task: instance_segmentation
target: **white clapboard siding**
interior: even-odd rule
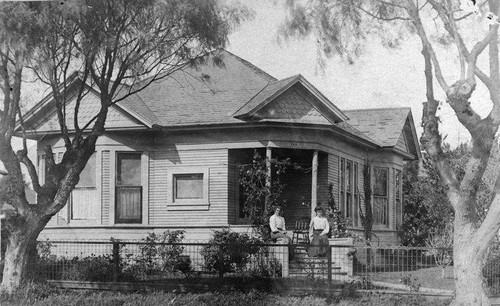
[[[207,226],[228,225],[228,153],[227,149],[214,149],[210,150],[176,151],[172,150],[164,151],[155,151],[151,152],[150,166],[149,171],[150,175],[149,196],[149,224],[157,226]],[[209,175],[209,208],[192,211],[182,211],[169,209],[168,204],[168,193],[171,192],[171,187],[167,185],[167,178],[170,171],[181,167],[207,167]]]

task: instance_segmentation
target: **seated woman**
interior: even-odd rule
[[[329,242],[327,236],[330,229],[328,221],[323,215],[324,213],[323,209],[320,205],[315,208],[316,216],[311,221],[309,228],[310,229],[311,243],[309,249],[309,257],[321,257],[326,256],[328,249],[327,247]]]
[[[271,239],[283,238],[287,240],[287,243],[291,244],[291,239],[287,234],[285,224],[285,220],[281,215],[282,210],[281,207],[276,207],[274,214],[270,217],[269,222],[270,227],[271,231]]]

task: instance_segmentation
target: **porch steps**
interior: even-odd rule
[[[293,260],[289,261],[289,277],[303,277],[324,278],[328,278],[328,259],[325,257],[309,257],[307,253],[307,247],[299,245],[295,247]],[[331,272],[333,279],[337,275],[347,275],[347,272],[341,272],[341,267],[336,265],[332,262]]]

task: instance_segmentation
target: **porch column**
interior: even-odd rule
[[[266,168],[267,172],[266,181],[266,187],[271,187],[271,164],[272,154],[272,150],[270,147],[266,147]]]
[[[311,195],[311,219],[314,218],[315,214],[314,209],[316,208],[317,202],[317,180],[318,160],[318,150],[314,150],[313,152],[312,167],[312,174]]]

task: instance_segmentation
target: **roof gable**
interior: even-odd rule
[[[273,101],[294,86],[303,97],[307,97],[308,102],[314,106],[318,110],[332,123],[337,123],[348,119],[347,116],[322,94],[311,84],[300,75],[296,75],[285,79],[269,83],[260,91],[239,109],[234,113],[234,117],[244,120],[251,119],[259,119],[258,114],[260,111]]]
[[[398,140],[397,145],[396,143],[396,148],[400,150],[408,153],[409,152],[408,145],[406,138],[405,133],[406,132],[402,131]]]
[[[350,118],[347,122],[370,138],[374,140],[382,147],[391,147],[419,158],[421,157],[416,133],[410,108],[382,108],[378,109],[369,109],[347,110],[343,112]]]
[[[56,113],[55,104],[52,104],[51,107],[46,108],[43,115],[40,114],[32,118],[27,124],[28,125],[27,130],[36,130],[37,133],[56,131],[60,131],[58,118]],[[105,128],[123,128],[144,127],[143,123],[116,105],[109,107]],[[81,100],[78,115],[79,128],[82,128],[97,115],[100,110],[100,100],[97,93],[91,91]],[[69,130],[74,130],[74,110],[76,106],[76,96],[73,95],[69,100],[66,107],[67,111],[66,124]]]
[[[301,123],[324,124],[332,124],[333,119],[329,119],[319,111],[316,107],[300,94],[298,90],[292,87],[255,113],[254,118]]]

